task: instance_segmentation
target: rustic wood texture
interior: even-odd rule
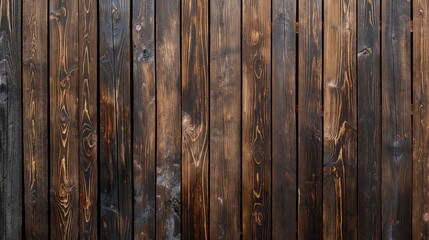
[[[243,239],[271,239],[271,127],[271,33],[270,29],[271,15],[271,6],[263,1],[242,0],[242,64],[242,205]]]
[[[296,103],[296,40],[295,25],[297,13],[296,0],[274,0],[272,3],[272,35],[273,33],[272,42],[272,118],[272,194],[272,235],[273,239],[295,239],[297,226],[297,200],[296,196],[297,188],[297,168]]]
[[[184,239],[209,239],[208,219],[209,201],[208,197],[209,193],[208,181],[209,155],[208,151],[209,137],[209,89],[208,36],[208,0],[190,0],[181,2],[182,12],[181,17],[182,55],[181,53],[182,80],[182,195],[182,234]]]
[[[241,40],[240,15],[235,13],[240,12],[240,0],[232,0],[228,1],[210,1],[210,172],[210,193],[210,222],[210,239],[240,239],[241,233]]]
[[[49,161],[48,110],[48,56],[48,21],[47,17],[48,9],[48,1],[45,0],[41,1],[32,0],[23,2],[22,29],[22,39],[23,43],[22,47],[23,105],[23,132],[24,182],[23,187],[24,191],[24,207],[25,235],[26,239],[49,239],[49,183],[48,179]]]
[[[324,0],[324,77],[324,124],[323,191],[323,239],[357,239],[357,137],[356,128],[357,124],[356,55],[356,0]]]
[[[412,141],[411,122],[411,52],[410,14],[411,6],[409,1],[393,0],[391,1],[382,1],[382,29],[381,33],[382,77],[382,183],[381,191],[382,205],[382,238],[387,239],[411,239],[411,204],[412,172],[411,145]]]
[[[182,208],[181,199],[181,171],[182,167],[181,156],[181,130],[182,126],[181,121],[181,74],[180,17],[180,0],[158,0],[156,3],[156,13],[164,13],[156,18],[156,95],[157,107],[156,172],[157,176],[156,189],[156,239],[179,239],[182,237],[181,232],[181,212]]]
[[[155,209],[156,171],[155,154],[156,148],[155,144],[156,126],[155,75],[155,14],[154,16],[155,5],[154,1],[148,0],[133,0],[132,24],[133,58],[133,145],[134,201],[134,239],[155,239]]]
[[[358,125],[357,129],[358,141],[358,210],[357,214],[358,220],[358,239],[381,239],[381,125],[380,88],[381,90],[380,67],[380,1],[374,0],[365,0],[363,1],[358,1],[357,10],[357,76],[358,98]]]

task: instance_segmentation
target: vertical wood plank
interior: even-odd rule
[[[181,87],[180,40],[180,0],[158,0],[156,3],[156,71],[157,119],[157,145],[156,156],[157,160],[156,165],[157,178],[156,193],[156,235],[157,239],[181,239],[181,125]]]
[[[22,95],[21,72],[21,1],[11,0],[9,1],[2,1],[0,7],[1,12],[0,33],[0,139],[0,177],[2,180],[0,184],[0,239],[20,239],[23,237],[22,230],[22,153]]]
[[[210,239],[240,239],[241,233],[241,112],[241,38],[240,15],[240,0],[233,0],[229,1],[210,1],[210,185]]]
[[[156,181],[155,156],[156,114],[155,91],[155,45],[154,32],[155,26],[154,5],[154,1],[148,0],[133,0],[132,25],[133,57],[133,91],[134,95],[133,104],[133,140],[134,202],[134,235],[135,239],[155,239],[155,201]]]
[[[79,230],[79,184],[78,180],[79,172],[78,147],[78,101],[78,34],[75,33],[78,28],[78,1],[68,1],[52,0],[50,4],[50,101],[50,177],[51,217],[51,239],[69,239],[78,236]]]
[[[357,138],[356,127],[357,115],[356,90],[356,0],[325,0],[324,5],[324,121],[324,145],[323,206],[323,239],[357,239]]]
[[[242,42],[243,46],[242,61],[242,122],[242,197],[243,239],[271,239],[271,118],[271,33],[270,29],[271,19],[271,4],[264,1],[243,0],[242,5],[243,37]]]
[[[322,235],[322,168],[323,161],[322,150],[322,132],[323,128],[322,113],[322,26],[322,0],[299,0],[299,26],[298,49],[298,140],[298,239],[319,239]]]
[[[23,29],[22,33],[23,43],[22,47],[23,61],[22,65],[23,77],[23,140],[24,172],[24,203],[25,235],[26,239],[49,239],[49,197],[48,193],[49,185],[48,178],[49,160],[48,145],[49,147],[48,132],[48,51],[47,46],[48,34],[47,30],[48,26],[47,20],[48,4],[47,0],[39,1],[31,0],[29,1],[23,1],[23,17],[22,24]]]
[[[362,1],[358,1],[357,10],[357,61],[358,113],[358,211],[358,239],[381,239],[381,233],[381,131],[380,84],[381,84],[380,73],[380,1],[376,0],[366,0]]]
[[[98,114],[97,91],[98,87],[97,72],[97,12],[98,10],[96,1],[86,0],[79,0],[79,82],[79,107],[78,111],[79,115],[79,155],[80,209],[80,234],[81,239],[97,239],[98,213],[97,205],[98,201],[98,184],[97,133]]]
[[[429,79],[427,75],[427,69],[429,65],[429,47],[427,35],[429,32],[429,1],[415,0],[413,2],[413,91],[414,95],[413,104],[414,108],[413,115],[413,139],[414,143],[413,150],[413,178],[412,227],[412,235],[413,239],[429,239],[429,206],[428,202],[429,198],[429,153],[428,149],[429,141],[429,129],[427,123],[429,119],[428,105],[429,103]]]
[[[296,64],[296,0],[273,0],[272,5],[273,16],[272,27],[273,36],[272,69],[272,100],[273,108],[272,117],[273,131],[272,140],[273,144],[272,149],[273,153],[272,158],[272,228],[273,239],[296,239],[296,234],[297,222],[296,215],[297,211],[296,207],[297,185],[296,179],[297,175],[296,126],[296,72],[295,68]]]
[[[392,0],[390,1],[382,1],[382,31],[381,35],[382,55],[382,189],[382,234],[384,239],[411,239],[411,189],[412,185],[411,180],[412,176],[411,153],[411,81],[410,62],[411,58],[410,45],[410,1]]]

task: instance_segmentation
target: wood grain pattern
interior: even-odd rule
[[[365,0],[363,1],[358,1],[357,10],[357,76],[358,98],[358,182],[358,239],[381,239],[381,125],[380,88],[381,90],[380,67],[380,1],[374,0]]]
[[[158,0],[156,3],[156,13],[162,13],[162,17],[156,17],[156,64],[157,128],[156,171],[157,175],[156,190],[156,239],[181,239],[181,211],[182,207],[181,200],[181,125],[181,78],[180,71],[181,67],[180,50],[180,0]]]
[[[322,151],[323,147],[322,142],[322,133],[323,129],[322,114],[322,40],[322,0],[299,0],[299,26],[298,49],[298,102],[299,106],[298,119],[298,239],[319,239],[322,235],[322,180],[323,176],[322,169],[323,158]]]
[[[357,122],[356,83],[356,0],[325,0],[324,5],[324,108],[324,147],[323,203],[323,239],[357,239],[357,139],[356,126]]]
[[[241,42],[240,15],[235,13],[240,12],[240,0],[232,0],[228,1],[210,1],[210,175],[210,225],[210,239],[240,239],[241,234],[241,60]]]
[[[272,140],[273,144],[272,149],[272,230],[274,239],[296,239],[297,220],[296,218],[297,212],[297,183],[296,179],[297,175],[297,153],[296,148],[297,144],[296,127],[296,69],[296,40],[295,25],[297,10],[295,0],[273,0],[272,5],[273,16],[272,27],[273,36],[272,45],[272,106]]]
[[[79,107],[78,111],[79,115],[79,165],[80,215],[80,230],[79,235],[81,239],[96,239],[98,234],[98,183],[97,132],[98,121],[97,116],[98,115],[97,92],[98,85],[97,78],[97,63],[98,59],[97,54],[97,5],[95,1],[87,0],[79,0],[79,82]]]
[[[243,239],[271,239],[271,146],[271,33],[270,29],[271,15],[271,5],[262,1],[242,0],[242,50],[242,162],[242,201]]]
[[[155,239],[155,208],[156,172],[155,154],[156,148],[155,144],[156,126],[155,78],[155,41],[154,37],[155,21],[154,11],[155,5],[154,1],[148,0],[133,0],[132,30],[133,52],[133,112],[133,149],[134,189],[134,235],[135,239]]]
[[[382,185],[382,238],[387,239],[411,239],[411,190],[412,186],[411,143],[411,84],[410,17],[410,1],[393,0],[391,1],[382,1],[382,30],[381,34],[382,74]]]
[[[23,43],[22,48],[23,60],[22,65],[23,87],[23,132],[24,182],[23,186],[24,190],[24,203],[25,235],[26,239],[49,239],[49,184],[48,180],[49,160],[48,113],[48,52],[47,48],[48,32],[48,24],[47,20],[48,4],[47,0],[39,1],[32,0],[23,2],[22,39]]]

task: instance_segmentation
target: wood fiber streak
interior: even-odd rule
[[[180,0],[156,0],[156,11],[157,15],[156,24],[156,79],[157,113],[156,176],[157,180],[156,185],[156,239],[181,239],[181,171],[182,167],[181,156],[181,88],[180,39]]]
[[[242,201],[243,239],[271,239],[271,134],[271,46],[271,33],[270,29],[271,15],[271,5],[261,0],[256,1],[250,0],[242,0],[242,19],[243,23],[242,46],[243,51],[242,56],[242,129]]]
[[[156,148],[155,144],[156,126],[155,80],[155,43],[154,35],[155,23],[154,14],[155,2],[151,0],[133,0],[132,25],[133,57],[133,91],[134,95],[133,104],[133,147],[134,195],[134,239],[155,239],[155,197],[156,183],[155,154]]]
[[[323,239],[357,239],[357,126],[356,51],[356,0],[325,0],[324,5],[324,111],[324,130],[323,207]]]
[[[298,102],[299,106],[298,119],[298,239],[319,239],[322,235],[322,194],[323,190],[322,185],[323,170],[322,139],[323,122],[322,103],[322,56],[322,0],[299,0],[299,26],[298,49]]]
[[[22,230],[22,216],[23,212],[22,207],[23,203],[22,198],[22,150],[22,94],[21,71],[21,1],[13,0],[2,0],[0,3],[0,9],[1,13],[0,20],[0,170],[0,210],[0,239],[20,239],[23,237]]]
[[[382,188],[382,239],[411,239],[411,200],[412,189],[411,128],[411,81],[410,20],[410,1],[392,0],[390,1],[382,1],[382,30],[381,34],[382,74]]]
[[[97,115],[98,108],[97,97],[97,90],[98,86],[97,79],[97,62],[97,13],[98,11],[96,1],[90,0],[79,0],[79,103],[79,160],[80,220],[80,238],[85,239],[97,239],[98,213],[98,170],[97,147],[98,138],[97,131],[98,122]]]
[[[22,65],[23,85],[23,130],[24,182],[23,186],[24,190],[24,203],[25,235],[26,239],[49,239],[49,184],[48,180],[49,158],[48,148],[49,144],[48,135],[48,55],[47,46],[48,34],[47,30],[48,26],[47,18],[48,8],[48,3],[46,0],[40,1],[32,0],[23,2],[23,26],[22,37],[23,43],[22,47],[23,61]]]
[[[208,0],[191,0],[182,2],[182,28],[181,30],[182,40],[182,139],[182,233],[184,239],[209,239],[208,218],[209,201],[208,196],[208,170],[209,164],[208,160],[209,128],[209,82],[208,69],[209,65],[208,60]]]
[[[51,218],[51,239],[68,239],[75,238],[79,233],[79,186],[78,125],[78,36],[75,32],[78,27],[78,1],[70,1],[52,0],[50,4],[50,79],[50,169],[51,174],[50,178]]]
[[[210,1],[210,175],[210,239],[240,239],[241,233],[241,111],[241,44],[240,13],[240,0],[232,0],[228,1]]]
[[[381,85],[380,72],[380,1],[376,0],[365,0],[358,1],[357,10],[357,75],[358,99],[358,206],[358,239],[381,239],[381,130],[380,83]]]
[[[272,116],[273,131],[272,140],[273,144],[272,149],[272,223],[273,239],[295,239],[297,226],[296,216],[297,210],[297,189],[296,172],[297,158],[296,143],[297,139],[296,132],[296,69],[296,35],[295,31],[296,13],[296,0],[274,0],[272,3],[273,18],[272,27],[273,34],[272,71],[272,105],[273,103]]]

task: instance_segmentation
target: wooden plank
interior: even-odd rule
[[[210,239],[240,239],[241,233],[241,59],[241,37],[240,14],[234,14],[240,11],[240,0],[232,0],[228,1],[210,1],[210,175]]]
[[[101,238],[115,238],[128,239],[132,237],[133,215],[132,163],[131,148],[131,130],[130,67],[130,36],[129,32],[130,24],[130,2],[125,0],[104,0],[99,3],[100,27],[100,43],[99,47],[100,57],[100,93],[101,97],[100,110],[100,164],[106,167],[100,168],[100,177],[101,230],[100,228]]]
[[[296,20],[296,0],[273,0],[272,5],[273,16],[272,29],[273,34],[272,47],[273,50],[272,55],[273,60],[272,65],[272,105],[273,103],[272,116],[273,131],[272,140],[273,144],[272,149],[272,231],[274,239],[296,239],[297,219],[296,220],[297,211],[297,183],[296,179],[297,175],[297,159],[296,112],[296,42],[295,24]]]
[[[382,185],[382,237],[388,239],[411,239],[411,189],[412,185],[411,144],[411,75],[410,28],[410,1],[393,0],[391,1],[382,1],[382,30],[381,34],[382,76]]]
[[[208,170],[209,164],[208,160],[209,128],[209,113],[208,42],[208,0],[191,0],[182,2],[181,26],[182,46],[183,51],[181,57],[182,65],[182,237],[185,239],[208,239],[208,211],[209,207],[208,190]]]
[[[324,5],[324,111],[324,146],[323,205],[323,239],[357,239],[357,129],[356,75],[356,0],[325,0]]]
[[[157,172],[156,195],[156,239],[181,239],[181,125],[181,78],[180,71],[181,67],[180,60],[180,0],[158,0],[156,3],[156,11],[157,15],[156,22],[156,64],[157,128],[156,171]]]
[[[380,1],[372,0],[365,0],[363,1],[358,1],[357,16],[358,27],[357,40],[357,55],[358,119],[358,215],[358,239],[381,239],[381,233],[381,131],[380,84],[381,84],[380,73]]]
[[[413,174],[412,217],[412,233],[413,239],[429,239],[429,207],[428,203],[429,197],[429,152],[428,148],[429,142],[429,129],[427,123],[429,119],[428,105],[429,103],[429,79],[427,75],[427,71],[429,64],[429,48],[427,35],[429,32],[429,1],[415,0],[413,2],[413,95],[413,105],[414,109],[413,114]]]
[[[271,5],[263,1],[243,0],[242,3],[242,50],[242,122],[242,201],[243,239],[271,239],[271,125],[271,33],[270,29],[271,21]]]
[[[22,33],[23,43],[22,47],[23,59],[22,67],[23,75],[23,133],[24,181],[24,201],[25,237],[28,239],[49,239],[49,182],[48,177],[49,161],[48,112],[48,67],[47,63],[48,59],[48,24],[47,20],[48,4],[47,0],[40,1],[23,1],[23,29]]]
[[[81,0],[79,2],[79,56],[79,107],[78,111],[79,115],[79,164],[80,198],[80,230],[79,234],[82,239],[96,239],[98,230],[98,171],[97,146],[98,137],[97,134],[98,113],[97,90],[98,86],[97,75],[97,63],[98,59],[97,54],[97,5],[95,1]]]
[[[322,70],[322,0],[299,0],[299,17],[298,58],[298,106],[299,104],[298,113],[298,239],[319,239],[322,235],[322,168],[323,161],[322,150]]]
[[[155,207],[156,183],[155,154],[156,148],[155,144],[156,126],[155,79],[155,41],[154,37],[155,21],[154,10],[155,6],[154,1],[148,0],[133,0],[132,30],[133,52],[133,119],[133,147],[134,151],[133,155],[134,187],[134,235],[135,239],[155,239]]]
[[[0,186],[0,226],[0,239],[21,239],[23,235],[22,230],[22,182],[22,96],[21,71],[21,1],[11,0],[0,4],[1,15],[0,30],[0,137],[0,177],[2,180]]]

